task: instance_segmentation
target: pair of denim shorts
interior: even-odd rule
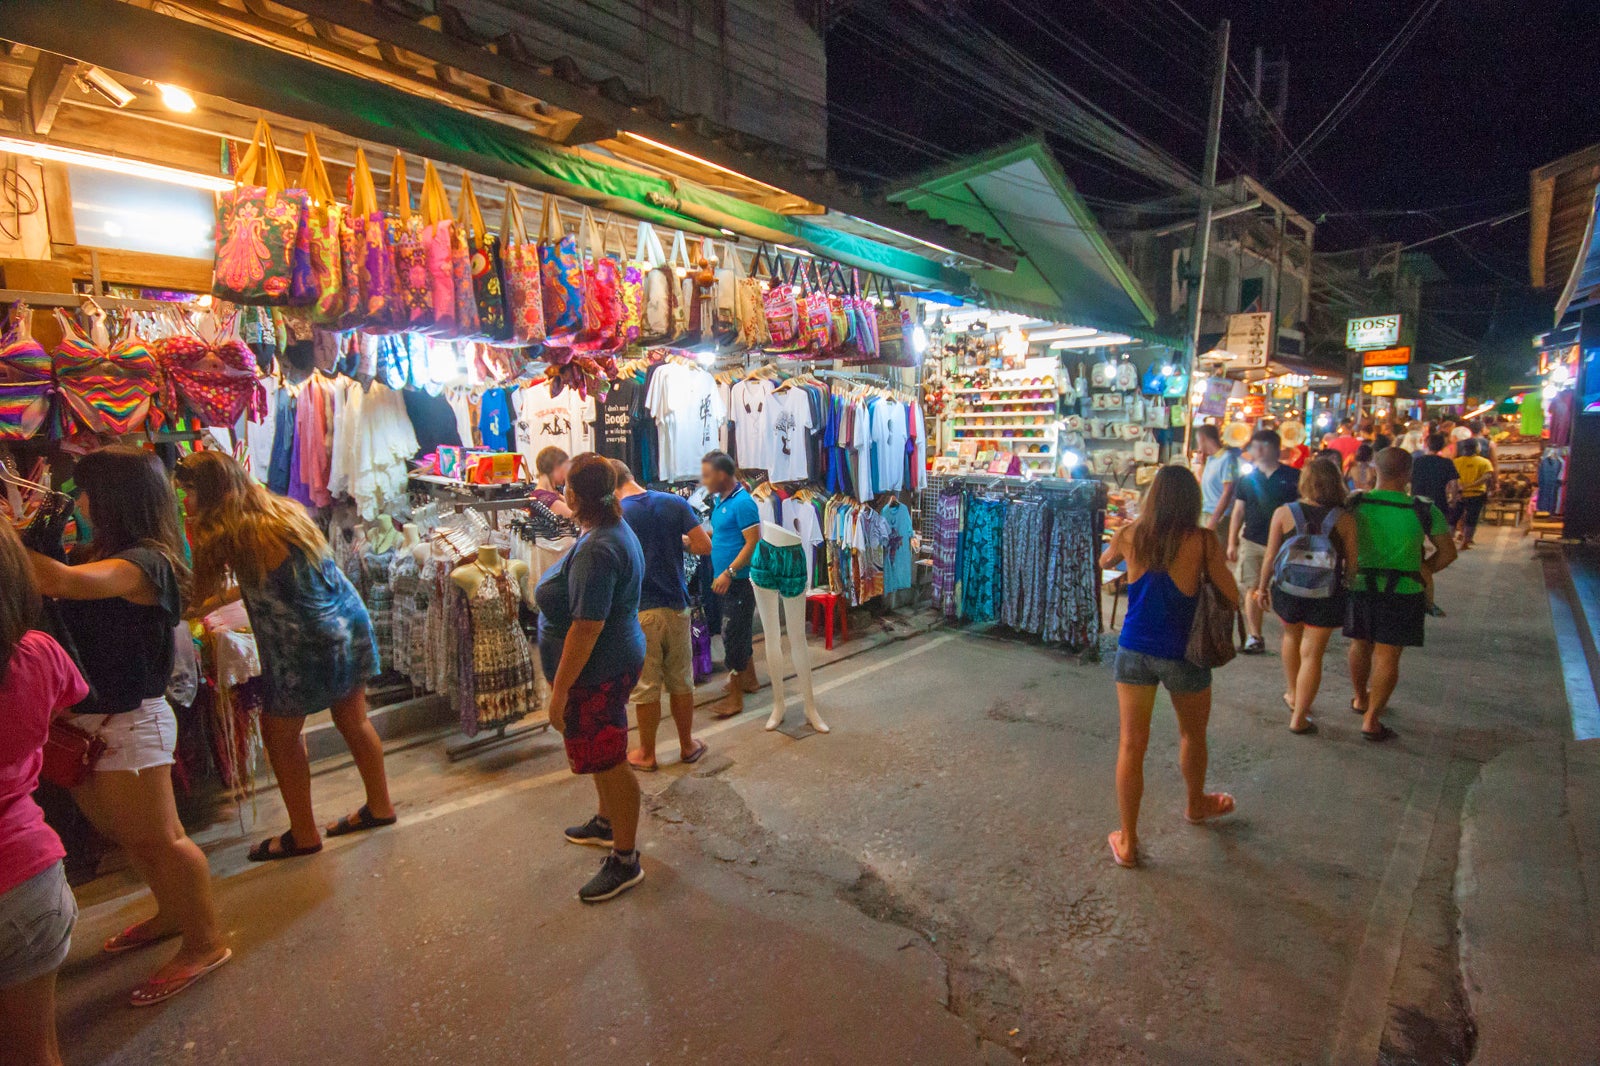
[[[1114,669],[1115,680],[1119,683],[1144,686],[1164,685],[1169,693],[1190,694],[1204,691],[1212,686],[1212,672],[1210,668],[1196,666],[1184,659],[1165,659],[1119,647],[1115,658]]]
[[[67,957],[77,913],[75,900],[65,876],[63,864],[58,861],[36,875],[0,895],[0,988],[7,988],[33,980],[57,969]]]

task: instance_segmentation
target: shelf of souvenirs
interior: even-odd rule
[[[1047,423],[1043,421],[1035,422],[1000,423],[984,421],[968,425],[956,425],[952,427],[953,431],[967,432],[982,430],[997,430],[1016,429],[1047,430],[1052,436],[1057,429],[1053,421]],[[1000,416],[976,416],[980,418],[991,418]]]
[[[1029,394],[1024,399],[1047,400],[1053,402],[1058,393],[1053,385],[1031,385],[1027,386],[996,388],[984,388],[968,386],[951,386],[950,392],[959,397],[972,396],[1003,396],[1021,394]]]
[[[1041,427],[1027,427],[1007,433],[984,432],[983,430],[999,427],[975,427],[966,429],[952,429],[952,435],[955,439],[983,441],[1036,441],[1042,443],[1054,443],[1056,438],[1053,428],[1048,433]]]
[[[1001,443],[1014,446],[1008,449],[1012,453],[1024,457],[1052,457],[1055,453],[1055,449],[1052,443],[1042,442],[1040,447],[1034,448],[1016,448],[1017,440],[1008,438],[959,438],[957,443],[964,443],[971,441],[980,444],[991,443]]]
[[[1052,400],[1028,400],[1024,401],[1001,401],[984,403],[980,411],[970,406],[959,408],[951,412],[951,416],[995,414],[1011,411],[1018,413],[1038,412],[1043,413],[1055,413],[1057,404]],[[992,411],[991,408],[1002,408],[1002,411]]]

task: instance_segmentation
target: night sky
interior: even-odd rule
[[[1182,0],[1109,0],[870,0],[846,15],[829,33],[830,154],[835,165],[871,180],[917,173],[957,154],[979,150],[1038,129],[1038,115],[1019,114],[1031,77],[970,27],[986,29],[1198,172],[1209,78],[1209,42],[1184,11],[1209,28],[1222,16],[1232,20],[1232,58],[1243,79],[1251,78],[1255,47],[1288,64],[1287,138],[1304,139],[1425,0],[1291,3],[1280,0]],[[1317,246],[1329,251],[1380,241],[1418,241],[1463,224],[1527,206],[1529,169],[1600,140],[1600,87],[1582,74],[1600,72],[1600,11],[1593,0],[1442,0],[1417,35],[1361,101],[1308,157],[1320,184],[1299,168],[1267,183],[1318,223]],[[1450,278],[1427,293],[1432,315],[1495,349],[1525,352],[1529,333],[1547,327],[1550,297],[1528,292],[1526,217],[1433,242],[1426,247]],[[1103,214],[1121,202],[1163,195],[1161,188],[1056,135],[1050,140],[1072,178]],[[1245,116],[1246,90],[1235,78],[1230,81],[1222,177],[1243,167],[1266,179],[1284,151],[1274,130],[1253,141]],[[957,71],[931,61],[930,52],[964,49],[981,60]],[[1132,88],[1094,65],[1095,55],[1132,77]],[[1276,98],[1270,78],[1261,93],[1269,104]]]

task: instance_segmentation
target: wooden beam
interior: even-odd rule
[[[96,249],[102,281],[113,284],[137,285],[141,287],[205,293],[210,291],[213,265],[212,261],[111,249]],[[88,279],[92,273],[90,249],[84,246],[77,246],[58,256],[56,261],[68,263],[75,279]]]
[[[41,136],[47,135],[50,131],[77,66],[76,62],[51,52],[41,52],[30,76],[26,94],[26,120],[31,132]]]

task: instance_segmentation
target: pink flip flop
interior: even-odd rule
[[[179,936],[177,931],[135,938],[132,934],[145,923],[136,923],[106,940],[103,945],[102,951],[107,954],[116,954],[134,950]]]
[[[1234,812],[1236,808],[1235,798],[1226,792],[1218,793],[1205,794],[1204,799],[1214,804],[1214,808],[1207,813],[1198,818],[1190,817],[1185,811],[1184,819],[1193,825],[1200,825],[1209,820],[1225,816]]]
[[[225,949],[224,954],[208,965],[178,977],[167,978],[151,977],[131,993],[129,1002],[132,1007],[147,1007],[156,1005],[184,991],[201,979],[231,960],[233,953],[231,949]]]
[[[1124,856],[1118,849],[1117,840],[1120,830],[1109,832],[1107,840],[1115,864],[1123,868],[1136,868],[1138,864],[1137,855]]]

